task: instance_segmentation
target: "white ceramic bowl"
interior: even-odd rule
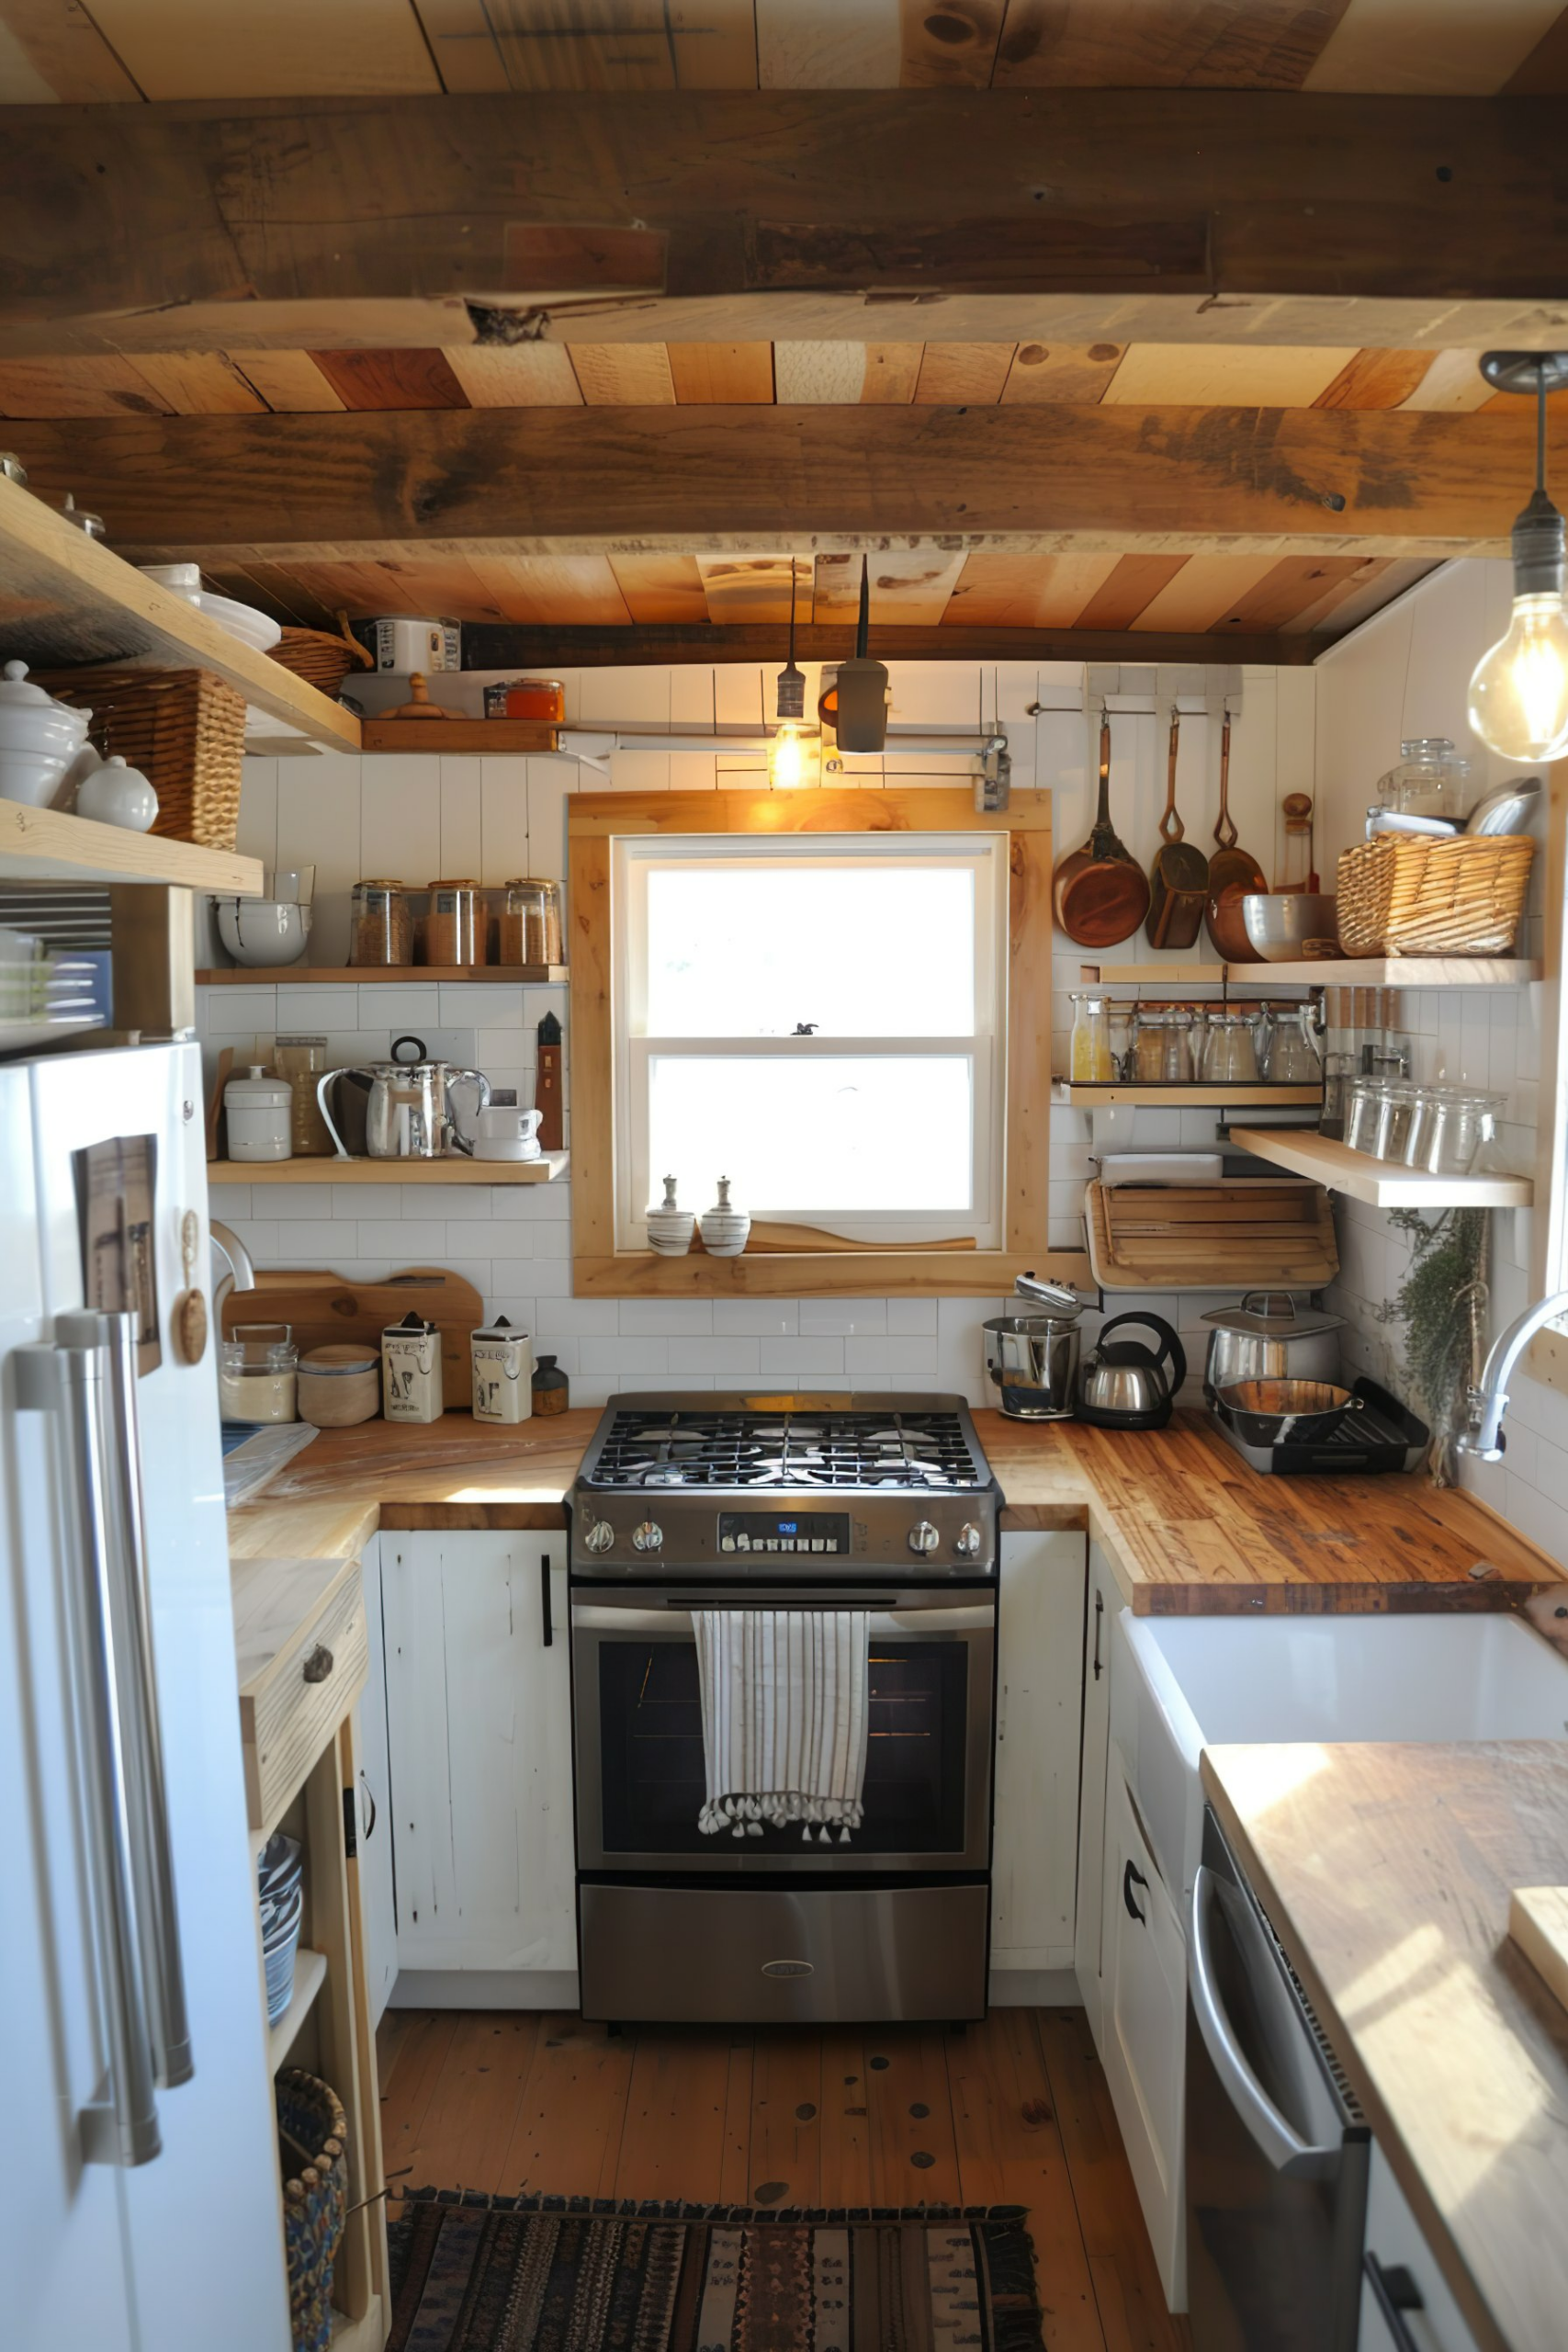
[[[306,950],[311,922],[311,907],[292,902],[221,897],[216,900],[219,933],[223,944],[240,965],[250,967],[281,967],[299,961]]]
[[[145,565],[138,567],[141,573],[173,594],[198,608],[202,602],[199,565],[187,563]]]
[[[281,640],[282,626],[264,613],[235,601],[202,590],[195,600],[199,610],[212,619],[231,637],[261,652],[268,652]]]
[[[73,746],[56,752],[21,752],[0,747],[0,798],[38,808],[52,805],[74,756]]]

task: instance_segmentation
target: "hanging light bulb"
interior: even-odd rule
[[[771,789],[795,789],[814,786],[818,780],[819,738],[803,726],[806,677],[795,662],[795,564],[792,555],[788,662],[777,675],[775,706],[778,726],[769,744],[768,770]]]
[[[1477,663],[1469,686],[1469,720],[1473,730],[1490,749],[1509,761],[1536,763],[1568,752],[1568,611],[1564,607],[1565,521],[1545,489],[1547,392],[1568,384],[1568,354],[1487,353],[1480,364],[1486,379],[1501,390],[1535,393],[1538,401],[1536,482],[1533,494],[1513,525],[1514,599],[1509,630]]]

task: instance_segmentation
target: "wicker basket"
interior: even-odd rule
[[[333,2331],[332,2286],[336,2252],[345,2229],[347,2198],[347,2122],[342,2107],[329,2085],[299,2069],[285,2069],[277,2077],[276,2092],[283,2188],[286,2255],[293,2352],[328,2352]]]
[[[352,668],[374,668],[373,656],[349,632],[346,614],[339,614],[339,632],[286,628],[279,644],[274,649],[270,658],[334,699]]]
[[[1514,942],[1523,912],[1535,846],[1529,835],[1439,837],[1384,835],[1341,854],[1337,870],[1337,922],[1341,945],[1348,957],[1506,955]]]
[[[237,834],[246,712],[243,695],[206,671],[157,672],[105,668],[51,674],[45,683],[59,700],[91,708],[90,739],[105,758],[118,753],[149,778],[159,799],[153,832],[216,850],[232,851]]]

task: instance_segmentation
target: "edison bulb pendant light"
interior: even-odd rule
[[[805,705],[805,677],[795,660],[795,560],[792,557],[788,661],[776,680],[776,729],[768,744],[768,772],[771,789],[795,789],[816,785],[818,780],[819,738],[802,725]]]
[[[1531,763],[1562,756],[1568,749],[1568,613],[1563,601],[1568,563],[1563,516],[1545,492],[1547,392],[1568,383],[1568,354],[1487,353],[1481,370],[1498,389],[1535,392],[1538,402],[1536,490],[1513,526],[1514,598],[1509,630],[1478,662],[1469,685],[1469,723],[1481,741],[1505,760]]]

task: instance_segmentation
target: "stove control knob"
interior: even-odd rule
[[[981,1549],[982,1539],[980,1528],[973,1523],[966,1523],[960,1530],[954,1541],[954,1549],[961,1557],[972,1559],[977,1556]]]
[[[633,1531],[632,1541],[634,1548],[641,1553],[655,1552],[660,1549],[664,1540],[662,1529],[651,1520],[645,1520]]]
[[[908,1539],[910,1550],[918,1555],[928,1555],[933,1553],[938,1547],[940,1540],[938,1530],[928,1521],[920,1521],[911,1529]]]
[[[592,1521],[586,1529],[583,1539],[586,1549],[592,1554],[600,1555],[611,1548],[615,1540],[615,1531],[611,1523],[605,1520]]]

